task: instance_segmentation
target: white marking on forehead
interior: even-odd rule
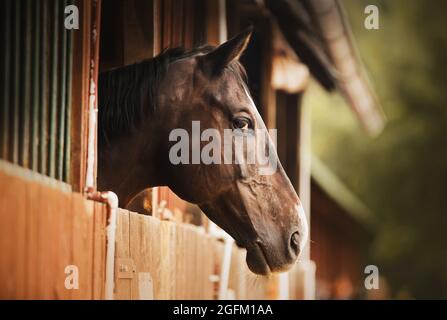
[[[249,100],[252,107],[255,118],[258,125],[258,129],[265,130],[264,134],[267,133],[267,139],[262,140],[268,145],[269,152],[268,150],[268,164],[265,168],[260,168],[260,175],[270,175],[277,172],[279,160],[277,153],[277,140],[276,129],[271,130],[267,128],[253,100],[250,94],[244,85],[244,91]],[[256,149],[261,152],[260,148]]]
[[[248,92],[246,87],[244,85],[244,91],[248,98],[252,107],[253,108],[255,113],[258,118],[262,120],[261,116],[251,96],[249,92]]]
[[[300,251],[302,252],[308,240],[309,234],[309,228],[306,215],[303,208],[301,204],[296,204],[295,206],[298,213],[299,222],[301,225],[300,234],[301,232],[300,247]]]

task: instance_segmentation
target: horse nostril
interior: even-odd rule
[[[300,236],[299,232],[294,232],[291,237],[290,241],[290,245],[296,255],[298,255],[300,251]]]

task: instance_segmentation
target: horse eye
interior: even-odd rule
[[[234,129],[247,130],[251,128],[251,123],[249,119],[247,118],[241,117],[233,119],[233,124],[232,124]]]

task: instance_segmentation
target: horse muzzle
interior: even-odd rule
[[[301,206],[297,204],[296,209],[298,217],[298,225],[293,227],[288,231],[274,230],[277,232],[266,232],[264,237],[259,237],[254,241],[244,246],[247,250],[247,256],[246,260],[249,268],[253,273],[266,276],[275,273],[285,272],[291,269],[295,264],[303,250],[307,242],[308,234],[308,227],[306,217]]]

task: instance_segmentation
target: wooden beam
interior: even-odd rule
[[[296,2],[281,0],[265,0],[265,5],[272,13],[277,18],[277,22],[287,41],[299,57],[309,68],[312,74],[326,90],[331,90],[335,89],[335,78],[332,71],[332,65],[325,51],[320,39],[317,38],[316,33],[312,33],[312,25],[307,24],[309,19],[307,12],[300,2]]]
[[[93,81],[96,85],[99,69],[99,48],[101,5],[101,0],[76,1],[80,14],[80,30],[74,31],[73,58],[73,65],[75,70],[72,76],[72,104],[71,113],[72,120],[71,129],[71,182],[74,191],[84,191],[87,166],[87,157],[88,115],[88,111],[90,100],[90,95],[96,93],[91,91]],[[95,167],[93,171],[95,185],[96,183],[96,156],[95,157]],[[94,147],[96,153],[96,144]]]
[[[124,13],[123,26],[124,29],[123,33],[124,64],[127,65],[135,63],[153,56],[154,50],[154,25],[148,21],[147,17],[152,17],[154,14],[154,1],[134,0],[123,2],[123,9]]]
[[[73,59],[73,64],[76,70],[72,75],[72,106],[71,147],[71,183],[74,191],[80,191],[84,188],[87,153],[87,128],[86,124],[87,114],[89,85],[90,47],[91,16],[92,14],[90,1],[77,1],[76,4],[78,6],[80,15],[80,30],[74,32]]]
[[[273,68],[273,58],[272,23],[271,21],[267,21],[262,34],[263,39],[262,44],[262,67],[263,69],[261,81],[261,92],[260,101],[263,119],[268,129],[276,129],[276,98],[275,91],[271,85],[272,76]]]

